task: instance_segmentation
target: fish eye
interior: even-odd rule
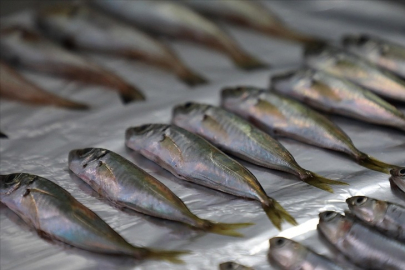
[[[368,36],[362,35],[358,40],[358,44],[361,45],[363,45],[367,43],[370,39]]]
[[[404,168],[400,170],[399,173],[401,175],[405,175],[405,168]]]
[[[194,104],[192,102],[188,102],[184,104],[184,108],[188,109],[189,108]]]
[[[361,205],[364,204],[367,200],[367,198],[362,196],[358,197],[357,197],[355,201],[356,206],[357,205]]]
[[[333,211],[327,211],[322,213],[321,214],[321,218],[325,220],[325,221],[329,221],[333,219],[333,218],[337,216],[337,213]]]
[[[277,238],[276,245],[279,246],[283,246],[285,244],[285,240],[283,238],[279,238],[278,240]]]
[[[223,269],[227,269],[230,270],[234,269],[234,266],[232,262],[228,262],[223,264],[222,263]]]

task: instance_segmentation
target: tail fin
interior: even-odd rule
[[[189,254],[192,252],[188,251],[167,251],[150,249],[148,253],[145,258],[148,259],[158,260],[162,260],[177,264],[184,264],[184,261],[178,258],[179,256]]]
[[[281,230],[281,224],[284,220],[295,226],[295,225],[299,225],[298,224],[294,218],[275,200],[269,197],[267,203],[262,203],[262,205],[263,209],[270,220],[275,227],[279,230]]]
[[[322,44],[326,43],[326,41],[307,35],[298,32],[279,24],[279,25],[269,28],[267,28],[263,31],[265,32],[271,36],[277,37],[281,39],[287,40],[300,43],[304,45]]]
[[[364,153],[362,153],[362,154],[357,160],[358,164],[369,169],[380,172],[388,174],[390,174],[390,170],[400,168],[399,166],[388,164],[378,160]]]
[[[125,90],[120,93],[120,96],[123,103],[126,104],[137,101],[142,101],[146,100],[145,96],[144,95],[141,91],[134,87],[130,86],[128,86]]]
[[[187,69],[184,69],[180,72],[178,72],[177,76],[185,83],[189,86],[191,87],[203,84],[205,84],[209,81],[197,73],[196,73],[191,70]]]
[[[208,221],[207,222],[207,226],[204,227],[203,230],[209,232],[222,235],[237,237],[243,237],[243,234],[240,233],[234,230],[248,227],[254,225],[254,223],[236,223],[232,224],[224,223],[215,223]]]
[[[348,183],[334,180],[328,179],[309,171],[307,171],[306,177],[301,179],[308,184],[331,193],[334,193],[333,189],[329,186],[332,185],[349,185]]]

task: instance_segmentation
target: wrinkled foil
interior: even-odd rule
[[[92,54],[84,55],[112,70],[144,90],[148,98],[147,102],[123,106],[116,93],[97,86],[87,86],[25,71],[24,75],[47,90],[72,99],[89,103],[94,108],[87,112],[76,112],[47,107],[35,108],[8,101],[0,101],[1,130],[9,135],[10,139],[0,141],[0,173],[26,172],[46,177],[69,191],[75,198],[94,211],[131,243],[143,246],[173,250],[190,250],[193,254],[182,257],[186,265],[176,265],[158,261],[135,262],[131,259],[97,254],[45,241],[37,236],[27,225],[4,205],[0,205],[0,269],[180,269],[217,269],[219,263],[231,260],[259,269],[274,269],[267,260],[268,239],[277,235],[291,238],[346,265],[347,261],[327,244],[317,233],[318,213],[325,210],[343,211],[347,209],[344,199],[356,195],[365,195],[405,205],[405,195],[390,185],[389,176],[363,168],[344,155],[286,139],[279,140],[294,156],[301,166],[329,178],[347,181],[351,186],[336,186],[333,195],[300,182],[292,175],[263,168],[241,161],[258,179],[268,194],[280,202],[300,223],[295,227],[285,223],[281,232],[274,228],[258,204],[179,180],[155,164],[136,154],[124,146],[124,134],[127,127],[150,123],[170,123],[172,106],[182,102],[193,101],[219,104],[219,92],[222,87],[239,85],[268,86],[269,75],[301,65],[301,48],[297,45],[270,38],[252,31],[220,23],[248,52],[272,64],[272,69],[249,72],[238,71],[223,55],[180,41],[168,41],[188,65],[208,78],[212,83],[191,90],[168,73],[137,62]],[[84,147],[104,147],[126,157],[161,181],[183,200],[198,217],[220,222],[255,222],[255,226],[240,230],[245,238],[234,238],[195,231],[183,225],[150,217],[131,211],[118,210],[104,201],[87,185],[67,170],[67,159],[69,150]],[[386,1],[269,1],[265,2],[291,26],[303,32],[316,35],[337,42],[342,34],[364,32],[377,35],[405,45],[405,7]],[[329,117],[347,132],[359,149],[388,163],[405,165],[405,135],[399,131],[335,116]],[[12,20],[30,25],[31,11],[26,11],[1,20],[3,26]],[[400,109],[405,112],[405,105]]]

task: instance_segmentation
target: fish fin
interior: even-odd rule
[[[1,132],[0,133],[0,138],[4,139],[8,139],[8,137],[5,133]]]
[[[262,203],[262,205],[263,209],[268,217],[275,227],[279,230],[281,230],[281,224],[284,220],[295,226],[295,225],[299,225],[298,224],[294,218],[275,200],[269,197],[267,203]]]
[[[179,256],[189,254],[192,252],[188,251],[167,251],[151,249],[148,249],[149,252],[148,253],[145,257],[149,259],[160,260],[166,261],[177,264],[184,264],[184,261],[178,258]]]
[[[329,186],[332,185],[349,185],[348,183],[340,181],[328,179],[316,174],[312,172],[307,171],[306,178],[302,179],[304,182],[308,184],[331,193],[334,193],[333,189]]]
[[[254,223],[235,223],[231,224],[227,223],[215,223],[208,221],[207,220],[207,225],[202,228],[205,231],[217,234],[229,236],[238,237],[243,237],[243,235],[234,230],[247,227],[254,225]]]
[[[208,83],[208,80],[203,77],[200,75],[188,69],[178,73],[177,76],[186,84],[191,87]]]
[[[401,167],[394,165],[385,163],[374,158],[364,153],[362,153],[360,157],[357,160],[358,164],[362,166],[372,170],[377,171],[384,173],[389,174],[392,169],[396,169]]]

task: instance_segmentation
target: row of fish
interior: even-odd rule
[[[80,51],[89,51],[113,55],[131,59],[136,59],[160,67],[174,73],[190,86],[207,82],[204,78],[188,68],[170,48],[155,38],[135,28],[134,25],[161,35],[191,40],[226,54],[240,67],[246,70],[266,66],[248,54],[229,36],[215,24],[179,3],[155,1],[91,1],[92,6],[114,14],[132,24],[125,24],[84,5],[73,4],[56,5],[38,11],[35,16],[36,25],[46,37],[69,49]],[[61,48],[31,30],[18,26],[12,26],[1,29],[1,57],[12,64],[25,68],[87,83],[102,85],[116,89],[126,102],[145,100],[144,96],[137,88],[111,72],[74,53]],[[245,24],[257,29],[268,29],[263,32],[273,33],[298,41],[313,41],[316,40],[287,30],[278,18],[258,4],[246,1],[231,6],[225,1],[220,1],[219,6],[224,12],[233,14],[231,18],[242,18]],[[35,104],[50,104],[63,107],[85,109],[85,105],[62,99],[41,90],[20,77],[20,91],[15,91],[15,84],[8,88],[8,84],[3,83],[1,96]],[[262,22],[256,20],[258,14],[262,16]],[[29,85],[26,94],[23,86]],[[188,2],[183,4],[193,4],[193,1]],[[224,13],[222,17],[229,18]],[[3,64],[2,69],[7,70]],[[13,75],[12,80],[16,81]]]
[[[363,196],[355,196],[346,200],[351,212],[344,216],[334,211],[327,211],[320,214],[320,221],[318,226],[318,230],[331,245],[338,250],[353,263],[362,269],[370,269],[380,270],[384,269],[401,270],[405,264],[405,208],[400,205],[378,200]],[[334,263],[329,259],[316,253],[310,249],[292,240],[280,237],[275,237],[270,240],[269,258],[272,263],[286,270],[300,269],[304,267],[309,270],[316,269],[358,269],[354,267],[351,268],[347,266],[341,267]]]

